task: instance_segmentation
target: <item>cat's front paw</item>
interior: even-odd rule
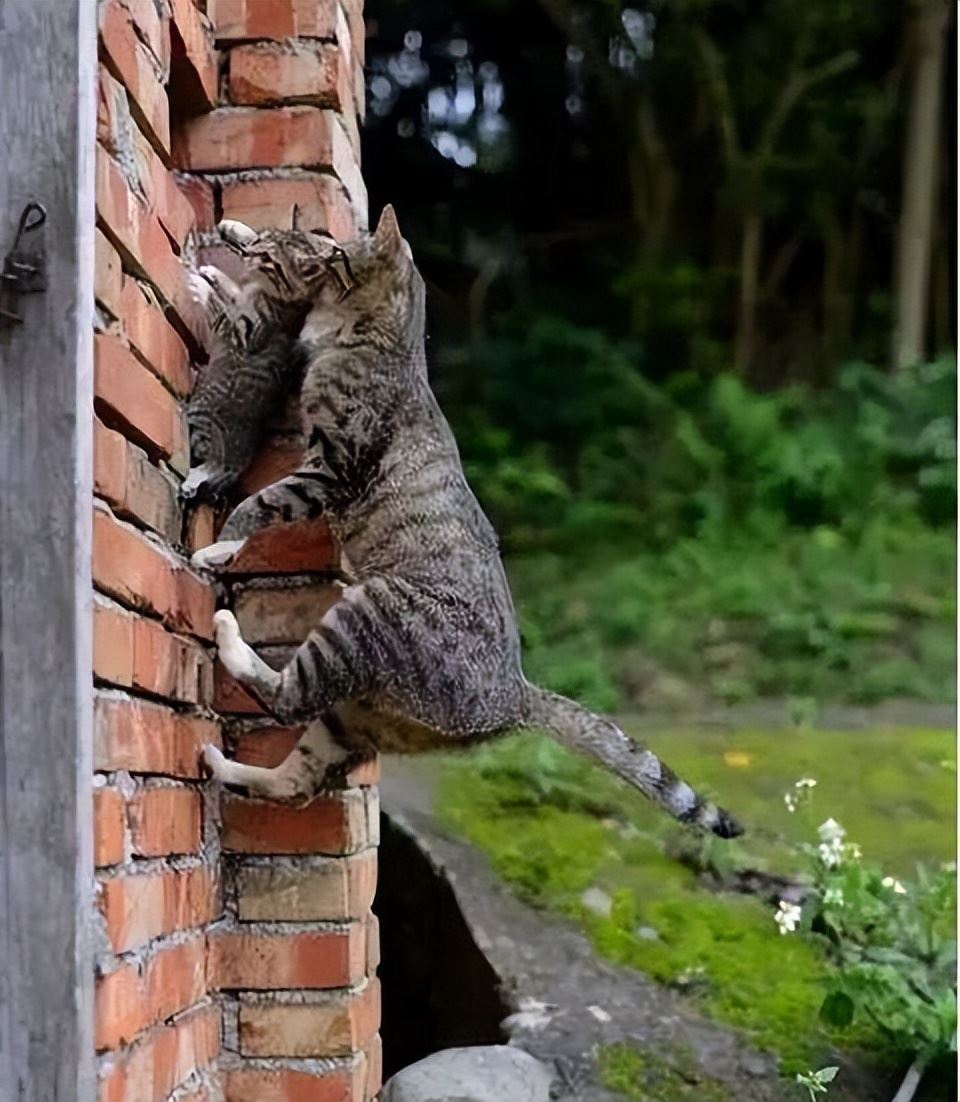
[[[195,567],[208,570],[225,567],[233,560],[243,545],[244,540],[228,540],[217,542],[195,552],[191,558],[191,564]]]
[[[203,755],[204,761],[213,778],[222,782],[226,781],[229,773],[229,761],[215,744],[208,744],[203,747]]]

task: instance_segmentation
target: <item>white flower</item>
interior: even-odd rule
[[[798,799],[790,792],[784,794],[784,801],[788,812],[792,814],[796,811],[798,804]]]
[[[786,901],[780,900],[778,909],[774,916],[774,920],[779,927],[781,935],[787,934],[795,931],[800,921],[801,909],[799,905],[793,904]]]
[[[800,789],[812,789],[817,785],[817,781],[813,778],[806,777],[808,778],[802,778],[795,782],[795,788]]]
[[[882,881],[883,886],[892,889],[894,893],[902,895],[907,894],[907,890],[901,882],[893,877],[887,876]]]
[[[842,841],[846,836],[846,831],[835,819],[829,818],[817,828],[821,841],[828,842]]]
[[[845,849],[845,855],[852,860],[860,860],[862,854],[861,847],[856,843],[848,843]]]
[[[831,906],[842,907],[844,904],[844,899],[842,889],[835,887],[830,887],[825,890],[824,894],[823,901],[826,906]]]
[[[818,850],[821,862],[828,868],[837,868],[842,862],[846,850],[841,838],[837,838],[828,842],[823,842],[819,845]]]

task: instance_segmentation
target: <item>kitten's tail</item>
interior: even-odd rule
[[[723,838],[737,837],[744,832],[743,828],[730,814],[699,795],[684,781],[678,777],[652,752],[630,738],[612,722],[589,711],[573,701],[543,689],[529,685],[525,726],[546,730],[571,749],[590,755],[641,791],[651,801],[681,822],[704,828]]]

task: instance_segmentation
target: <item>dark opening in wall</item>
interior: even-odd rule
[[[404,827],[382,814],[378,888],[374,908],[379,918],[381,943],[382,1023],[381,1029],[385,1078],[411,1063],[442,1049],[457,1046],[505,1043],[506,1037],[499,1024],[511,1011],[500,995],[498,977],[474,940],[447,879]]]

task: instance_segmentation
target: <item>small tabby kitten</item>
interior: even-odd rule
[[[347,771],[376,751],[411,752],[480,741],[523,728],[546,729],[567,746],[595,757],[679,820],[730,838],[742,832],[738,823],[672,773],[658,758],[609,721],[562,697],[532,685],[524,678],[514,610],[494,531],[465,480],[454,438],[428,385],[424,345],[424,286],[391,208],[387,206],[376,229],[343,247],[352,285],[347,293],[330,278],[321,282],[299,337],[307,363],[301,398],[305,451],[300,470],[244,500],[230,515],[217,543],[197,553],[195,563],[209,567],[229,561],[249,535],[268,525],[323,515],[340,543],[354,578],[282,671],[271,669],[243,640],[232,612],[217,611],[214,626],[220,659],[229,672],[283,722],[307,721],[300,744],[280,766],[270,769],[230,762],[216,747],[206,747],[205,757],[216,778],[267,798],[308,801],[321,789],[343,783]],[[289,242],[271,240],[272,264],[289,265]]]
[[[309,301],[322,281],[329,278],[340,249],[328,234],[273,230],[257,234],[238,222],[220,222],[217,244],[227,247],[250,265],[250,277],[241,288],[223,271],[210,264],[188,269],[187,279],[201,313],[210,360],[199,376],[187,409],[192,466],[181,488],[181,497],[198,501],[220,498],[234,484],[255,453],[265,418],[281,399],[298,390],[306,363],[296,335],[306,316]]]

